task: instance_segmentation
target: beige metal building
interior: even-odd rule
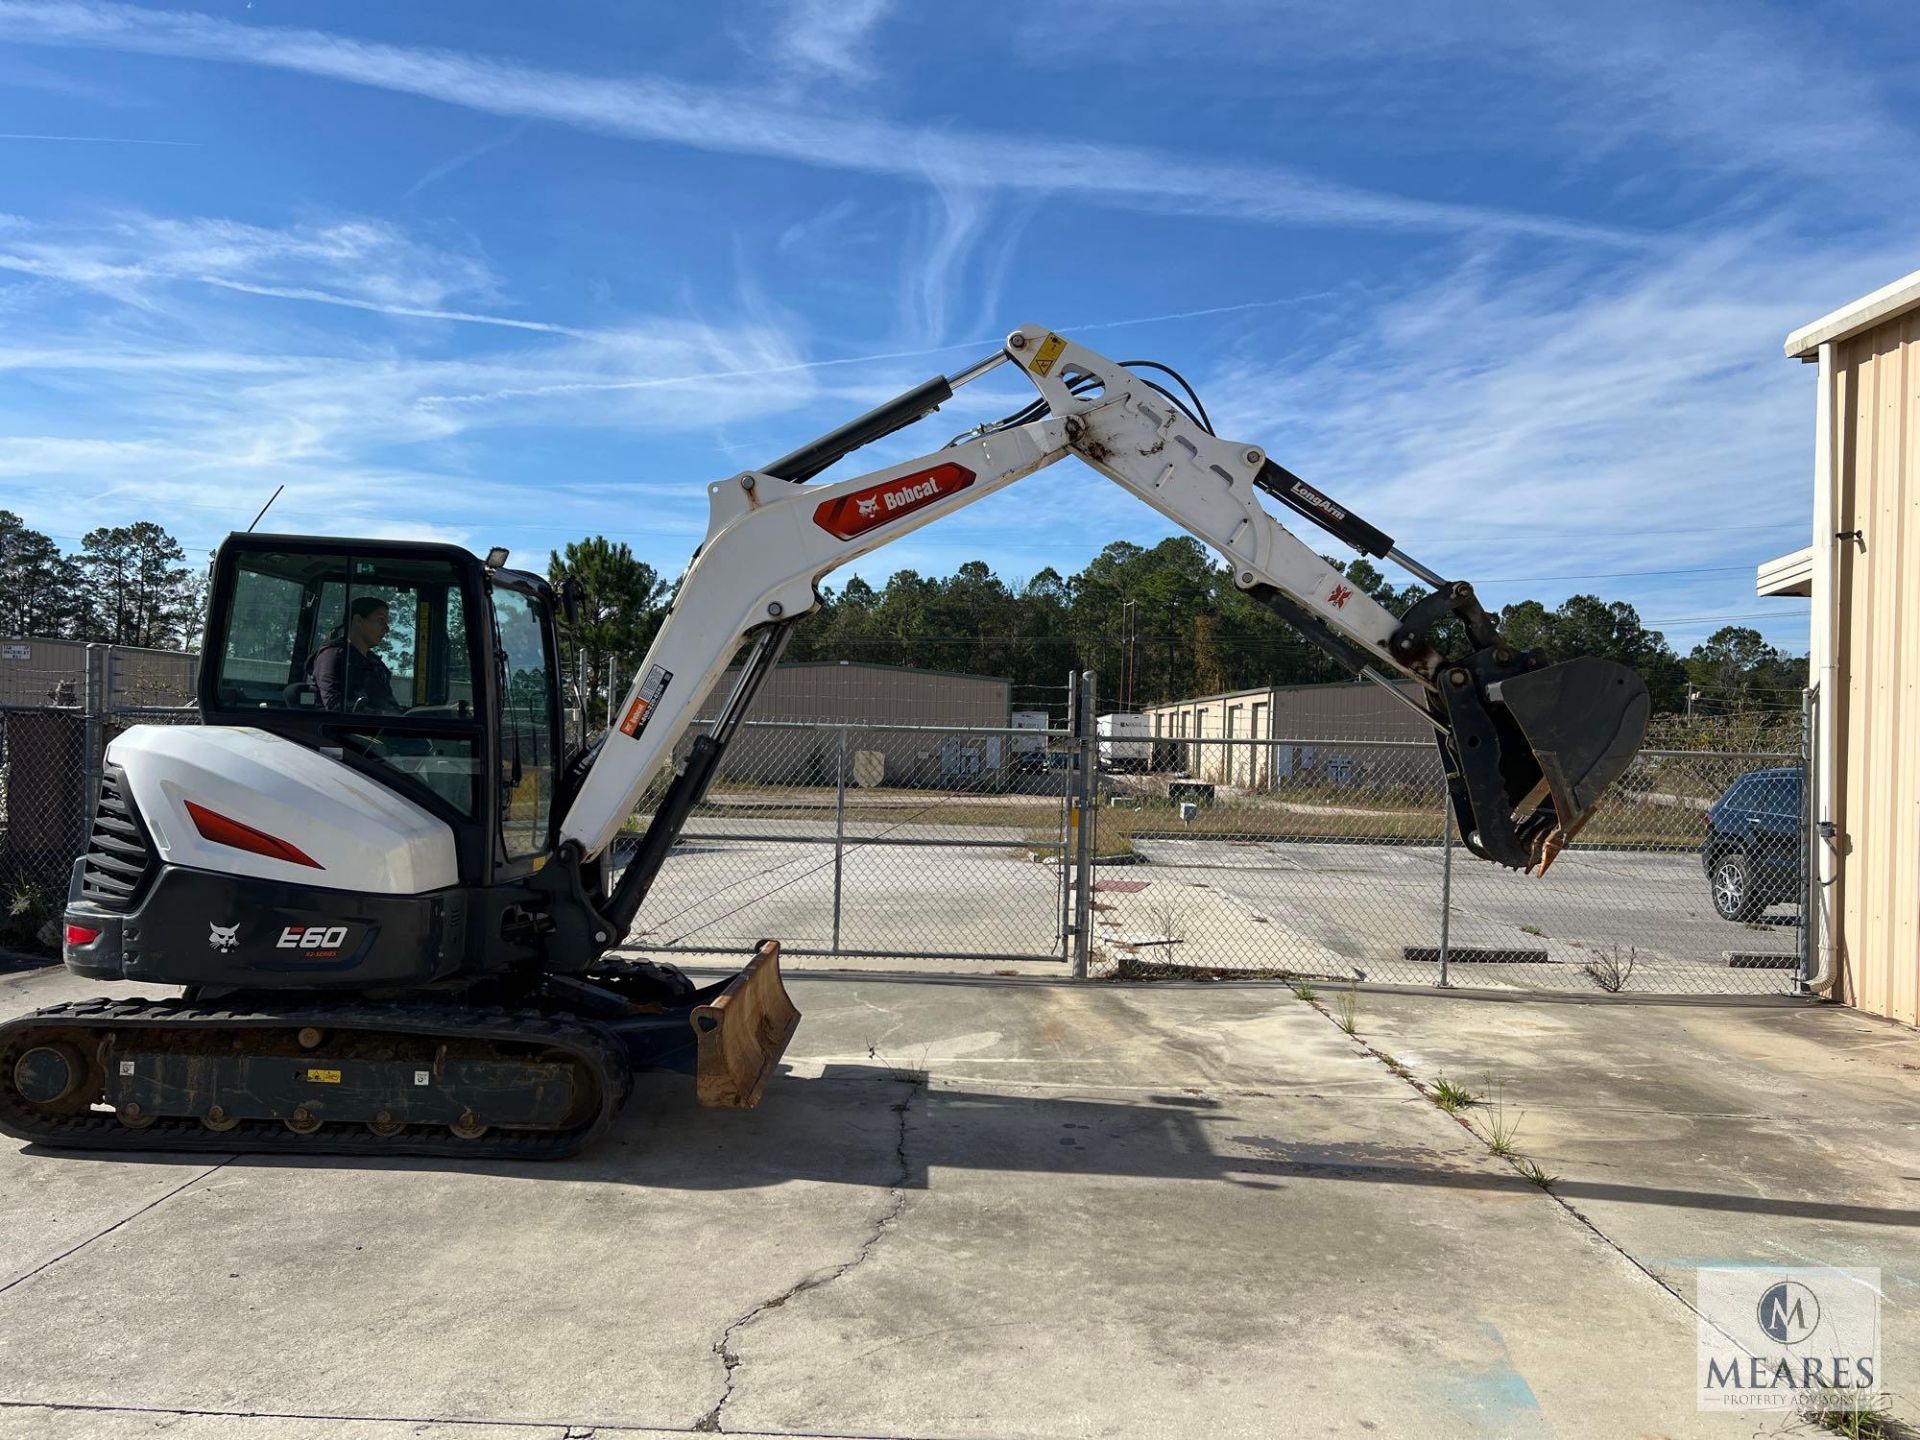
[[[1393,688],[1407,703],[1373,682],[1346,683],[1274,686],[1180,700],[1145,710],[1156,749],[1155,768],[1177,768],[1206,782],[1263,789],[1288,778],[1317,776],[1337,784],[1393,776],[1398,783],[1420,783],[1439,774],[1431,724],[1419,714],[1419,687],[1405,681]],[[1407,745],[1381,746],[1355,742],[1404,741]]]
[[[1920,271],[1793,332],[1785,344],[1788,356],[1817,366],[1812,546],[1759,567],[1760,593],[1811,597],[1810,674],[1818,696],[1812,815],[1819,828],[1812,850],[1821,899],[1811,909],[1813,986],[1865,1010],[1913,1025],[1920,1022]]]
[[[1011,758],[1007,735],[961,733],[972,730],[1005,730],[1010,724],[1011,683],[1008,679],[856,662],[802,662],[777,666],[756,697],[747,723],[730,747],[724,776],[778,784],[832,784],[841,763],[839,725],[846,724],[848,783],[910,786],[979,784],[986,788],[1003,781]],[[711,720],[723,705],[738,673],[730,671],[715,687],[698,716]]]

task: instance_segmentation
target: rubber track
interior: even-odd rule
[[[304,1155],[395,1155],[477,1159],[553,1159],[571,1155],[604,1134],[628,1095],[630,1076],[624,1053],[611,1036],[589,1022],[530,1010],[499,1008],[458,1009],[426,1004],[291,1007],[283,1010],[228,1009],[175,1000],[97,998],[52,1006],[0,1025],[0,1131],[28,1142],[69,1149]],[[54,1117],[36,1111],[13,1090],[14,1060],[41,1026],[123,1032],[201,1030],[227,1034],[235,1030],[297,1028],[310,1025],[334,1033],[401,1035],[435,1041],[507,1043],[570,1051],[587,1070],[601,1097],[593,1118],[563,1132],[491,1129],[477,1140],[462,1140],[440,1125],[412,1125],[392,1137],[375,1136],[361,1121],[330,1122],[311,1135],[297,1134],[279,1120],[244,1120],[230,1130],[214,1132],[192,1117],[158,1117],[151,1126],[135,1130],[104,1110]]]

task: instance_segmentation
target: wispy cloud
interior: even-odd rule
[[[1629,140],[1659,141],[1684,165],[1829,182],[1878,168],[1885,153],[1912,151],[1916,137],[1862,64],[1862,49],[1837,35],[1833,17],[1810,11],[1710,0],[1685,5],[1635,0],[1602,6],[1525,5],[1479,0],[1436,6],[1417,0],[1379,0],[1364,7],[1328,6],[1303,0],[1197,0],[1172,8],[1153,0],[1110,0],[1071,11],[1039,7],[1023,22],[1024,40],[1056,52],[1151,68],[1179,60],[1259,66],[1293,74],[1323,74],[1331,63],[1357,67],[1338,78],[1367,104],[1384,98],[1402,112],[1457,115],[1464,123],[1441,127],[1448,140],[1522,148],[1555,134],[1554,153],[1564,164],[1569,133],[1589,152],[1613,151]],[[1496,91],[1456,83],[1464,66],[1500,71],[1511,81]],[[1847,19],[1870,28],[1875,18],[1871,7],[1852,7]],[[1807,105],[1784,97],[1845,97],[1844,103]],[[1478,111],[1479,134],[1467,128],[1464,104]],[[1521,113],[1538,117],[1533,124],[1511,123]]]
[[[195,277],[200,283],[251,295],[339,306],[399,317],[437,320],[484,325],[584,338],[592,332],[559,324],[471,312],[410,306],[359,299],[308,288],[258,285],[207,275]]]
[[[30,223],[18,217],[0,228],[0,269],[99,292],[126,303],[146,305],[167,288],[185,283],[433,318],[457,318],[522,327],[530,322],[455,311],[447,302],[457,297],[494,298],[495,280],[488,266],[478,256],[421,244],[386,222],[362,219],[270,227],[209,218],[180,219],[125,212],[92,222]]]
[[[816,392],[798,339],[754,320],[712,322],[629,314],[593,332],[531,319],[456,347],[385,317],[479,320],[494,328],[505,318],[395,302],[391,297],[495,296],[496,278],[472,255],[427,244],[397,227],[348,217],[279,228],[123,214],[88,226],[0,216],[0,265],[39,281],[10,295],[0,368],[9,378],[8,422],[0,436],[0,483],[30,522],[70,542],[105,514],[156,516],[194,545],[244,521],[276,483],[289,486],[274,515],[282,526],[319,532],[476,532],[524,547],[610,526],[604,500],[575,493],[592,469],[558,477],[535,455],[530,472],[469,441],[483,433],[565,428],[578,455],[592,430],[637,436],[701,435],[719,425],[760,420],[811,401]],[[610,524],[638,540],[698,532],[705,506],[699,487],[638,479],[621,485],[628,502]],[[430,396],[488,394],[489,404],[461,407],[431,403]],[[321,303],[325,311],[288,310],[280,300]],[[526,505],[530,482],[541,496],[537,510]],[[750,386],[725,376],[755,372]]]
[[[376,44],[318,31],[234,24],[204,15],[94,3],[43,4],[30,0],[0,0],[0,38],[28,44],[91,47],[267,67],[419,96],[494,114],[545,120],[604,133],[725,153],[754,154],[858,173],[918,178],[930,167],[957,183],[988,189],[1040,190],[1139,210],[1206,215],[1250,222],[1376,227],[1461,233],[1526,235],[1591,243],[1636,244],[1644,238],[1611,226],[1487,206],[1424,199],[1333,182],[1277,165],[1211,160],[1139,147],[979,131],[931,131],[874,119],[767,103],[761,94],[694,87],[653,78],[613,79],[543,70],[467,53]]]
[[[1898,250],[1795,245],[1773,230],[1715,239],[1649,265],[1604,272],[1573,265],[1520,278],[1484,260],[1418,283],[1355,320],[1347,341],[1311,355],[1247,358],[1222,366],[1203,388],[1221,433],[1263,442],[1292,468],[1396,533],[1408,554],[1476,581],[1528,580],[1527,586],[1489,585],[1490,599],[1630,589],[1647,615],[1688,615],[1754,611],[1751,563],[1807,543],[1813,405],[1806,372],[1780,360],[1780,338],[1795,325],[1900,267]],[[1627,572],[1675,571],[1632,584],[1616,578]],[[1780,624],[1791,629],[1797,612],[1779,607]],[[1537,585],[1545,576],[1595,577]]]
[[[905,333],[924,343],[938,343],[946,338],[952,299],[964,281],[975,246],[982,233],[990,211],[991,197],[972,185],[952,182],[935,170],[927,173],[932,192],[925,219],[926,236],[923,248],[906,261],[899,292]]]
[[[181,148],[200,148],[201,142],[171,140],[135,137],[2,132],[0,141],[150,146]]]
[[[895,0],[784,0],[781,16],[767,37],[772,59],[789,74],[804,80],[824,78],[847,83],[868,83],[878,73],[873,54],[873,33],[881,21],[895,8]]]
[[[403,192],[402,199],[409,199],[472,163],[517,141],[528,129],[530,122],[522,121],[503,132],[480,142],[428,169]]]

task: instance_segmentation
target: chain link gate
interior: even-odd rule
[[[1542,877],[1520,875],[1471,856],[1452,836],[1440,754],[1433,743],[1321,735],[1248,739],[1211,735],[1133,743],[1152,751],[1143,764],[1119,742],[1098,744],[1090,974],[1117,978],[1177,975],[1253,976],[1592,993],[1795,994],[1806,972],[1807,768],[1803,751],[1644,749],[1571,846]]]
[[[638,916],[629,943],[652,952],[738,954],[763,936],[781,937],[783,954],[875,958],[1064,962],[1069,956],[1071,917],[1070,769],[1068,732],[1005,727],[955,728],[874,723],[749,721],[739,731],[706,797],[694,812]],[[665,786],[664,774],[647,792],[618,847],[630,855]]]

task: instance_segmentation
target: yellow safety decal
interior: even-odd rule
[[[1064,350],[1066,343],[1064,339],[1056,334],[1050,332],[1040,346],[1030,366],[1031,373],[1047,376]]]
[[[340,1070],[336,1069],[310,1068],[306,1071],[306,1078],[309,1083],[338,1084],[342,1083],[342,1075]]]

